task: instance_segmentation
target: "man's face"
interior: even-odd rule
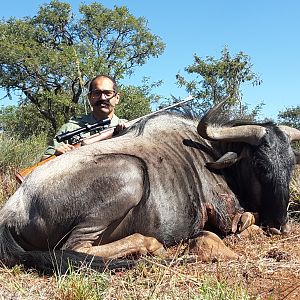
[[[108,116],[112,114],[114,111],[115,106],[118,104],[119,100],[119,94],[114,91],[113,82],[108,78],[104,77],[100,77],[93,81],[92,91],[89,94],[89,99],[90,103],[93,108],[94,111],[100,111],[106,115]]]

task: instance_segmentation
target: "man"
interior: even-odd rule
[[[93,124],[101,120],[109,118],[111,121],[109,127],[116,127],[114,131],[120,131],[126,127],[125,123],[128,120],[120,119],[114,114],[115,106],[120,102],[120,96],[118,92],[116,83],[114,79],[105,75],[99,75],[92,79],[89,88],[88,98],[92,108],[92,112],[79,118],[72,119],[61,127],[57,133],[57,135],[68,131],[72,131],[79,128],[84,127],[85,124]],[[58,156],[74,149],[76,147],[68,142],[58,143],[54,138],[52,144],[48,146],[42,158],[42,160],[46,159],[51,156],[54,155]],[[80,135],[85,138],[96,132],[89,132]]]

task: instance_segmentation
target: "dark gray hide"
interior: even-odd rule
[[[254,147],[243,143],[233,143],[211,142],[199,136],[196,122],[173,114],[158,115],[133,125],[125,134],[115,138],[79,148],[55,159],[38,168],[28,176],[16,192],[7,202],[0,212],[0,259],[9,267],[19,262],[46,271],[52,266],[50,255],[52,249],[75,250],[83,243],[105,244],[137,232],[147,236],[153,236],[167,246],[198,236],[206,225],[223,234],[231,233],[234,217],[242,211],[238,201],[251,210],[260,212],[266,225],[270,220],[272,226],[280,226],[286,223],[286,207],[288,200],[288,184],[295,159],[292,153],[287,136],[274,126],[267,127],[268,133],[260,145]],[[226,178],[222,175],[207,169],[206,162],[216,160],[229,150],[240,152],[246,147],[247,156],[225,172]],[[280,140],[281,151],[270,152],[277,140]],[[70,251],[66,251],[72,259],[81,255]],[[232,187],[237,194],[239,200],[232,191]],[[275,176],[275,186],[271,182]]]

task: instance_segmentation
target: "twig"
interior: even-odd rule
[[[284,239],[281,239],[280,242],[283,242],[297,238],[299,238],[300,236],[300,235],[296,235],[296,236],[289,237]]]

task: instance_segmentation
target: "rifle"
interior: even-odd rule
[[[108,117],[107,119],[101,120],[93,124],[86,124],[82,127],[74,130],[65,132],[58,135],[54,138],[59,142],[63,142],[67,140],[71,140],[71,144],[77,148],[81,146],[82,144],[87,145],[85,144],[90,144],[89,138],[93,137],[93,142],[95,142],[97,136],[99,140],[106,139],[112,136],[113,131],[115,127],[107,128],[111,130],[101,129],[105,126],[110,124],[111,121]],[[22,183],[25,177],[31,173],[35,168],[51,160],[57,156],[53,155],[29,167],[19,171],[15,174],[17,182]],[[94,131],[98,131],[96,130],[100,130],[99,132],[87,138],[83,139],[80,134],[89,132]],[[101,132],[104,132],[104,134],[100,137]]]
[[[58,135],[54,138],[59,142],[61,142],[72,139],[77,136],[73,141],[72,145],[73,145],[77,148],[81,146],[91,144],[95,142],[111,138],[116,127],[111,127],[102,130],[97,133],[92,135],[89,137],[83,139],[80,136],[81,133],[91,132],[91,131],[100,129],[104,126],[110,124],[110,118],[103,120],[99,121],[93,124],[85,124],[84,127],[71,131],[66,132]],[[29,174],[37,167],[57,157],[53,154],[52,156],[16,173],[16,179],[19,183],[23,182],[25,177]],[[161,109],[157,111],[152,112],[143,116],[128,122],[127,124],[131,125],[142,119],[153,115],[159,112],[167,110],[174,107],[179,106],[195,98],[193,96],[189,96],[181,101],[174,104]]]

